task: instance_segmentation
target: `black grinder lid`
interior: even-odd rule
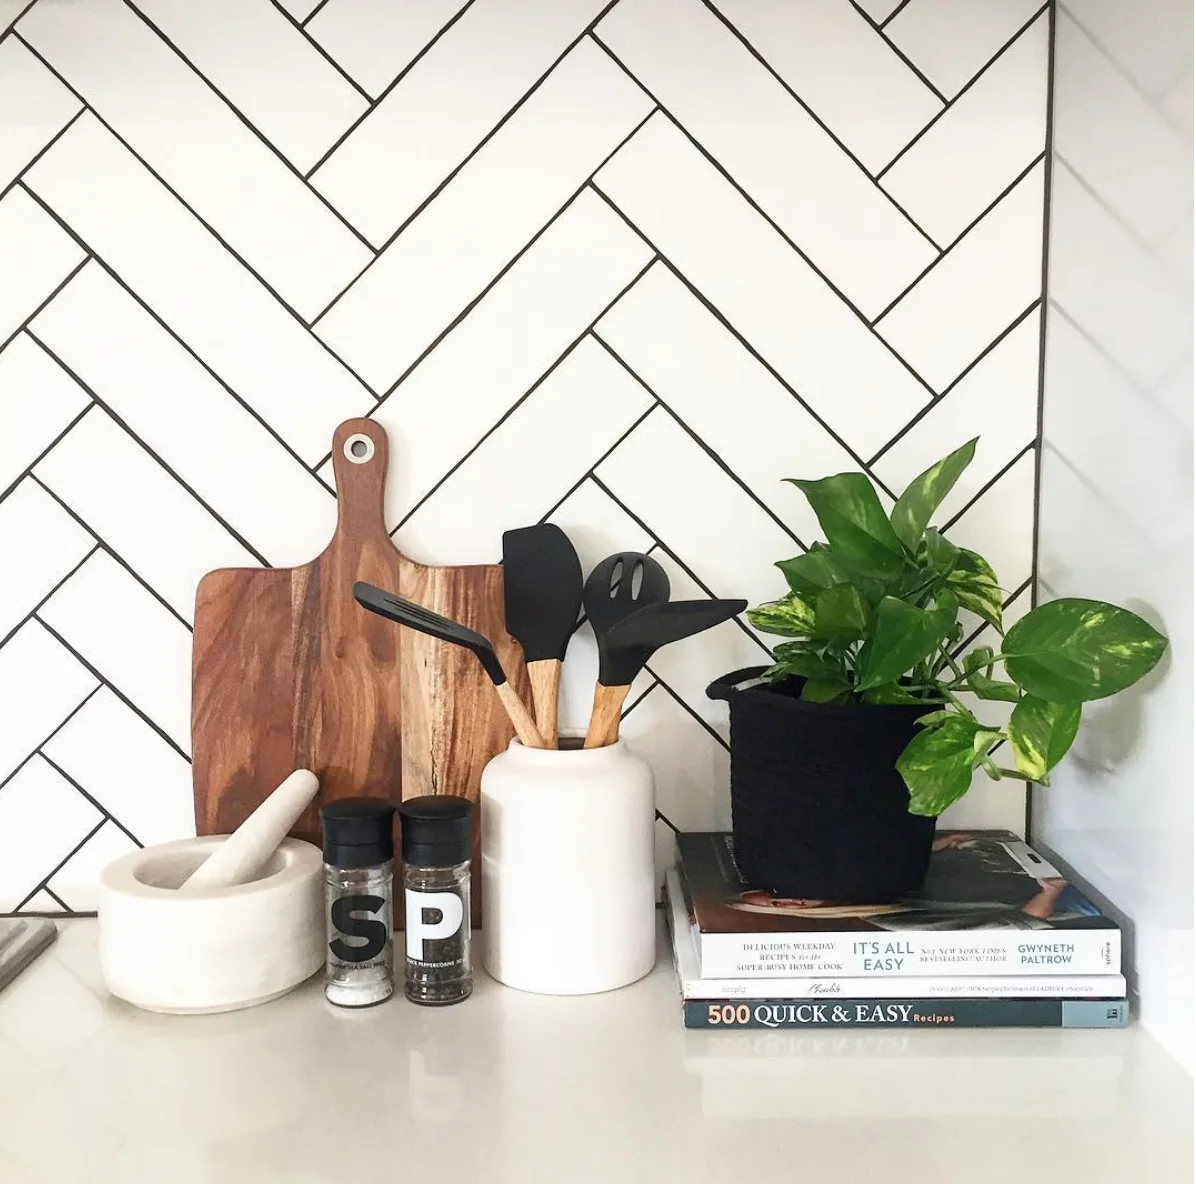
[[[452,795],[427,795],[403,801],[398,808],[401,824],[402,859],[404,863],[417,867],[450,867],[470,859],[473,803],[468,798]]]
[[[361,868],[383,863],[394,858],[393,825],[394,805],[383,799],[363,796],[339,799],[324,805],[320,810],[323,832],[323,853],[325,862],[331,866],[345,868]]]

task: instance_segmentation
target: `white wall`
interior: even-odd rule
[[[304,563],[324,546],[335,516],[326,457],[337,422],[368,411],[391,438],[388,518],[398,544],[416,559],[453,563],[498,559],[501,530],[552,516],[592,562],[613,550],[654,548],[671,570],[676,595],[771,597],[783,589],[773,561],[793,555],[817,527],[787,476],[816,477],[864,465],[892,489],[977,433],[978,458],[942,513],[949,534],[992,559],[1017,614],[1029,601],[1038,394],[1048,23],[1039,0],[717,0],[565,0],[83,0],[0,0],[0,554],[9,559],[0,588],[0,909],[90,908],[97,868],[132,845],[175,838],[190,824],[189,637],[195,581],[215,565]],[[686,829],[727,823],[725,710],[702,695],[710,678],[766,657],[746,626],[733,624],[663,653],[637,689],[624,730],[655,764],[662,810]],[[1022,787],[983,780],[950,821],[1022,826]],[[567,661],[566,722],[581,724],[593,694],[594,644],[580,635]]]
[[[1170,635],[1170,651],[1150,678],[1120,697],[1089,707],[1073,755],[1055,774],[1052,788],[1035,793],[1033,834],[1103,893],[1130,921],[1142,1021],[1187,1067],[1192,1068],[1193,745],[1192,230],[1192,6],[1189,0],[1066,0],[1058,13],[1046,389],[1040,514],[1039,569],[1042,596],[1078,595],[1105,598],[1136,610]]]

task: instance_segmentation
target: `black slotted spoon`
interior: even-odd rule
[[[667,602],[670,594],[669,578],[663,567],[649,555],[638,552],[620,552],[607,557],[592,570],[585,583],[583,591],[583,609],[598,639],[619,622],[644,607]]]

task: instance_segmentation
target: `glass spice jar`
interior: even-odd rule
[[[392,996],[394,984],[393,917],[393,804],[381,799],[362,797],[336,800],[322,807],[327,935],[325,989],[327,999],[338,1006],[361,1007],[377,1004]]]
[[[473,802],[455,795],[429,795],[404,801],[398,808],[401,824],[406,955],[405,972],[405,995],[410,1001],[424,1005],[445,1005],[459,1002],[471,995],[473,984],[470,945],[470,858]]]

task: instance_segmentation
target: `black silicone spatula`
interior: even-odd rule
[[[736,599],[683,601],[648,606],[638,610],[605,632],[599,639],[599,677],[595,689],[594,704],[584,744],[587,749],[613,744],[618,737],[620,710],[633,681],[655,652],[663,646],[704,631],[731,619],[746,609],[748,601]]]
[[[415,603],[359,580],[353,584],[353,595],[358,604],[374,613],[440,640],[469,649],[479,660],[492,682],[520,740],[526,747],[545,748],[546,744],[518,695],[509,684],[501,662],[491,642],[481,634]]]
[[[549,522],[508,531],[502,534],[506,631],[522,645],[532,690],[537,728],[550,748],[557,747],[559,687],[563,657],[579,616],[583,585],[580,561],[570,540],[559,527]]]
[[[653,557],[637,552],[622,552],[607,557],[592,570],[584,585],[583,608],[598,638],[620,621],[643,607],[667,602],[670,592],[669,578],[663,568]]]

